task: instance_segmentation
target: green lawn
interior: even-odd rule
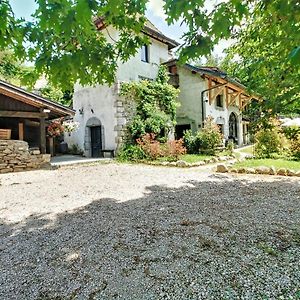
[[[185,154],[180,157],[180,159],[187,162],[188,163],[194,163],[198,162],[203,161],[206,159],[210,159],[214,156],[210,155],[193,154]]]
[[[262,166],[271,167],[275,167],[276,169],[283,168],[289,169],[297,171],[300,171],[300,161],[295,161],[284,159],[250,159],[239,163],[237,163],[233,166],[238,168],[243,167],[258,167]]]
[[[241,149],[238,149],[238,151],[243,153],[250,154],[252,155],[254,151],[254,145],[250,145],[250,146],[245,147]]]

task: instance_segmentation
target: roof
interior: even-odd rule
[[[147,19],[146,23],[143,30],[142,31],[144,34],[150,37],[168,45],[168,49],[170,50],[180,45],[178,42],[170,38],[165,35],[151,22]],[[99,17],[94,21],[98,29],[101,30],[104,28],[105,28],[104,19],[103,17]]]
[[[74,116],[75,110],[48,99],[45,98],[33,93],[27,91],[21,88],[4,81],[0,80],[0,93],[14,99],[42,109],[49,109],[54,117]]]
[[[242,89],[246,90],[247,88],[236,79],[229,77],[226,72],[216,67],[209,67],[205,66],[197,67],[189,64],[185,64],[182,66],[188,69],[201,75],[206,75],[216,77],[218,77],[231,83],[241,88]],[[177,64],[178,60],[177,59],[173,59],[169,61],[164,63],[165,65],[169,65],[169,66]]]

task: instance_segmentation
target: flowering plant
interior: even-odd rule
[[[60,136],[61,135],[65,132],[69,132],[68,133],[75,131],[79,128],[79,123],[71,120],[65,121],[63,121],[63,117],[59,119],[53,120],[47,128],[47,132],[49,136],[54,137]]]
[[[61,119],[57,119],[57,120],[52,121],[50,125],[47,128],[47,132],[49,136],[54,137],[60,136],[64,132],[64,128],[62,124],[62,120]]]
[[[62,124],[63,128],[64,126],[64,131],[69,133],[78,130],[79,126],[79,122],[76,122],[72,120],[67,120],[69,121],[64,121]]]

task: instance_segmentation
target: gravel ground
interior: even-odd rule
[[[205,169],[181,169],[132,165],[106,164],[102,165],[70,167],[56,170],[0,175],[0,299],[57,299],[253,299],[300,299],[300,179],[246,175],[226,175],[214,174]]]

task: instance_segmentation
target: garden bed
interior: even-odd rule
[[[217,166],[217,172],[225,173],[226,172],[239,173],[256,174],[271,175],[292,176],[296,176],[300,177],[300,161],[296,161],[285,159],[250,159],[242,161],[233,164],[232,166],[220,165]]]
[[[236,157],[229,155],[223,155],[214,156],[197,154],[187,154],[179,157],[180,158],[176,161],[169,161],[168,158],[161,158],[157,160],[153,161],[144,161],[144,163],[152,165],[168,166],[173,167],[189,168],[190,167],[197,167],[209,164],[228,161],[233,159]]]

